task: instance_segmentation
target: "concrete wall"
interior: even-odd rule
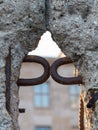
[[[1,116],[0,127],[1,130],[19,130],[18,121],[17,123],[18,113],[18,92],[17,81],[19,77],[19,73],[22,60],[27,53],[33,49],[35,49],[41,36],[46,30],[50,30],[54,39],[64,53],[73,60],[75,65],[78,69],[80,74],[83,78],[83,82],[84,88],[83,86],[84,100],[87,117],[86,115],[85,119],[88,125],[88,129],[97,130],[98,128],[98,113],[98,103],[96,102],[94,111],[92,109],[92,116],[88,117],[91,115],[91,110],[86,109],[86,105],[89,100],[91,96],[91,92],[87,92],[92,88],[94,93],[98,91],[98,0],[61,0],[35,0],[0,0],[0,89],[1,104],[0,108],[1,112],[0,111]],[[11,48],[11,61],[12,59],[11,68],[11,78],[10,82],[11,90],[11,113],[9,114],[6,109],[6,99],[5,95],[6,91],[6,75],[5,71],[6,59],[9,53],[9,48]],[[96,87],[96,91],[94,89]]]

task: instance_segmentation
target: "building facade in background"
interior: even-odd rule
[[[20,101],[19,108],[25,108],[25,113],[20,113],[19,118],[19,122],[21,129],[22,130],[78,130],[78,121],[79,101],[79,97],[80,89],[79,85],[69,85],[71,86],[63,85],[59,84],[52,79],[51,76],[50,77],[47,81],[42,84],[33,86],[24,87],[20,87],[19,93]],[[43,72],[43,67],[40,65],[36,63],[23,63],[21,69],[20,77],[23,78],[39,77]],[[63,65],[60,67],[58,69],[59,74],[63,76],[74,76],[74,66],[71,64],[67,65]],[[47,58],[47,59],[51,66],[51,64],[57,59],[51,58]]]

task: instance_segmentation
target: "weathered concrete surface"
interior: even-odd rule
[[[18,113],[18,100],[19,102],[18,95],[18,88],[16,84],[16,82],[19,76],[19,72],[21,63],[23,58],[28,52],[29,51],[33,50],[36,47],[41,36],[45,31],[45,16],[44,18],[45,11],[44,13],[45,8],[45,4],[44,0],[0,0],[0,97],[3,97],[1,98],[0,99],[0,130],[19,130],[18,121],[17,123]],[[11,68],[12,73],[11,76],[11,114],[9,115],[5,108],[6,108],[5,105],[6,100],[5,99],[5,68],[6,58],[9,52],[9,48],[11,45],[11,61],[12,59]]]
[[[50,3],[49,7],[50,7],[49,13],[50,13],[49,17],[50,21],[49,22],[50,29],[52,33],[54,39],[59,46],[65,54],[73,60],[77,59],[77,63],[76,61],[75,64],[79,70],[79,74],[83,76],[84,88],[85,86],[84,91],[86,91],[91,88],[96,88],[98,91],[98,0],[52,0]],[[98,112],[97,105],[96,103],[96,108],[94,112],[93,119],[93,126],[89,126],[88,129],[91,130],[91,129],[96,130],[98,129]],[[88,119],[86,119],[90,121],[91,124],[91,120],[89,120],[90,116],[89,117],[87,116]],[[87,94],[85,95],[86,101],[88,101],[86,97],[87,97]],[[89,114],[88,115],[91,113],[88,111]]]
[[[98,23],[98,19],[97,14],[98,16],[98,8],[97,10],[98,2],[97,4],[96,0],[72,0],[74,1],[66,0],[66,3],[65,0],[59,1],[61,0],[55,0],[50,3],[51,6],[50,11],[50,28],[53,35],[53,37],[60,47],[65,54],[73,59],[77,59],[78,62],[76,64],[79,69],[80,73],[83,75],[84,79],[84,83],[86,83],[86,87],[90,88],[91,86],[96,87],[98,86],[98,82],[97,77],[98,79],[98,74],[96,71],[98,65],[97,60],[98,56],[96,55],[98,54],[97,47],[97,37],[98,39],[97,31]]]
[[[79,70],[79,72],[83,77],[84,87],[85,85],[84,91],[86,91],[90,88],[97,88],[98,84],[98,41],[98,0],[42,0],[0,0],[0,97],[2,97],[0,101],[1,102],[0,109],[0,115],[2,115],[0,118],[0,130],[20,130],[17,122],[18,112],[18,88],[16,82],[19,76],[19,72],[21,63],[23,58],[29,51],[34,49],[37,45],[41,35],[45,32],[47,27],[51,31],[54,39],[65,54],[73,60],[77,59],[77,63],[76,61],[75,64]],[[5,108],[5,101],[6,103],[5,96],[5,68],[6,58],[9,52],[9,48],[11,45],[11,50],[12,60],[11,69],[12,73],[11,78],[11,113],[10,117]],[[95,110],[93,113],[93,130],[98,130],[98,108],[97,110],[98,105],[97,104]],[[90,99],[86,97],[91,94],[85,94],[85,103]],[[90,112],[87,110],[88,114]]]

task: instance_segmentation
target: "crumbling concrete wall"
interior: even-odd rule
[[[17,123],[18,113],[18,100],[19,102],[18,95],[18,88],[16,83],[19,76],[19,72],[21,63],[23,58],[28,52],[29,51],[33,50],[37,45],[39,40],[40,40],[41,35],[45,32],[45,20],[44,16],[45,4],[44,0],[0,0],[0,130],[19,130],[18,121]],[[5,94],[6,88],[6,84],[5,86],[6,80],[5,71],[6,57],[8,56],[9,52],[9,47],[11,47],[11,62],[12,60],[11,67],[11,105],[10,116],[8,113],[5,106],[6,102]]]
[[[75,66],[78,68],[80,76],[81,74],[83,78],[84,88],[83,88],[86,92],[91,88],[96,88],[98,91],[98,0],[52,0],[50,3],[50,12],[49,10],[50,15],[49,19],[50,19],[49,23],[50,29],[53,35],[53,37],[56,42],[65,54],[73,60],[73,61],[77,60],[77,62],[75,62]],[[89,113],[86,117],[88,121],[89,120],[87,124],[90,124],[90,126],[88,126],[88,129],[91,130],[91,129],[96,130],[98,129],[98,107],[96,102],[96,104],[95,111],[92,113],[93,119],[91,123],[91,112],[87,110],[86,110],[88,114]],[[84,96],[85,99],[83,100],[88,101],[89,99],[90,93],[86,93]],[[86,108],[86,103],[85,106]],[[93,123],[93,127],[92,125]]]
[[[41,35],[46,31],[46,29],[50,30],[54,39],[57,43],[63,52],[74,61],[76,59],[75,65],[79,70],[79,74],[83,76],[84,90],[83,88],[85,107],[90,95],[91,94],[87,92],[89,88],[96,88],[97,90],[98,80],[98,50],[97,44],[98,34],[98,0],[0,0],[0,86],[0,115],[0,130],[20,130],[17,122],[18,114],[18,88],[16,83],[19,76],[19,72],[21,63],[23,58],[29,51],[34,49],[37,45]],[[11,47],[11,61],[12,59],[11,68],[11,111],[10,116],[5,108],[6,97],[5,99],[6,86],[5,84],[6,80],[5,71],[6,58],[9,53],[9,47]],[[86,109],[87,113],[86,118],[87,124],[90,125],[88,129],[97,130],[98,128],[98,107],[97,103],[94,111],[91,118],[89,115],[90,111]],[[91,125],[91,119],[93,116],[93,121]],[[93,129],[91,127],[93,123]]]

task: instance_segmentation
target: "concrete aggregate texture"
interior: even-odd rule
[[[37,46],[41,36],[48,29],[52,34],[53,38],[64,53],[65,54],[72,59],[75,65],[79,71],[79,75],[82,75],[83,79],[83,87],[84,99],[85,105],[89,99],[90,94],[87,90],[96,88],[96,92],[98,89],[98,71],[97,73],[98,67],[98,0],[0,0],[0,98],[0,113],[0,130],[19,130],[18,119],[18,104],[19,100],[18,95],[18,88],[16,82],[19,76],[20,66],[21,68],[21,63],[24,57],[29,51],[34,50]],[[9,47],[11,47],[11,77],[11,113],[9,114],[6,109],[5,102],[6,104],[5,92],[6,94],[6,84],[5,86],[6,78],[5,70],[6,58],[9,53]],[[86,130],[98,130],[98,102],[96,102],[94,111],[92,111],[92,116],[89,116],[90,110],[85,108],[88,114],[86,114],[85,119],[88,125]],[[92,122],[90,121],[92,117]]]

